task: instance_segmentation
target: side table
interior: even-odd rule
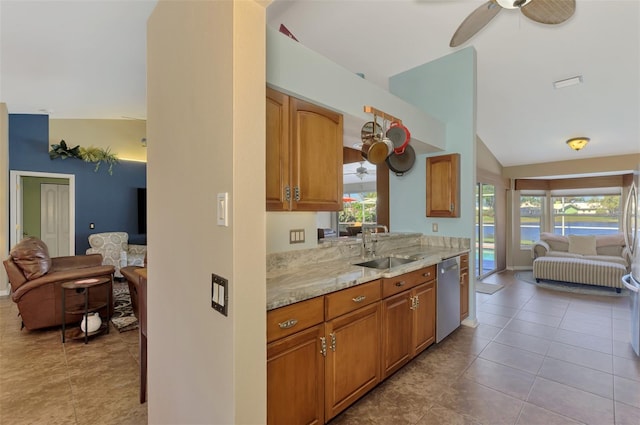
[[[104,332],[109,333],[109,313],[112,295],[111,278],[104,277],[96,278],[81,279],[72,281],[68,281],[61,284],[62,290],[62,342],[65,343],[67,337],[73,339],[84,339],[84,343],[87,344],[89,336],[93,336]],[[66,324],[66,314],[73,314],[81,315],[81,323],[87,314],[93,312],[98,311],[107,306],[107,317],[102,319],[103,321],[99,329],[92,332],[88,332],[88,326],[85,326],[85,331],[82,331],[80,327],[71,329],[67,333]],[[102,286],[107,284],[109,288],[105,302],[95,302],[89,303],[89,293],[90,289]],[[67,310],[66,301],[66,290],[74,290],[78,293],[83,293],[84,302],[83,304],[71,306]]]

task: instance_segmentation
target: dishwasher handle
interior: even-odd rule
[[[457,263],[455,263],[451,265],[446,267],[442,267],[439,271],[443,274],[450,271],[458,269],[459,267]]]

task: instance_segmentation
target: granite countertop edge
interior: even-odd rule
[[[267,276],[267,311],[282,307],[382,278],[390,278],[436,264],[448,258],[454,257],[469,252],[469,248],[457,248],[433,246],[415,246],[389,252],[366,258],[354,257],[341,260],[329,261],[308,265]],[[356,265],[354,264],[372,259],[387,256],[416,259],[415,261],[387,269],[375,269]]]

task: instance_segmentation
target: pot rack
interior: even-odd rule
[[[391,122],[398,122],[401,126],[402,124],[402,120],[396,117],[376,108],[371,106],[365,105],[364,107],[364,111],[365,113],[369,113],[374,115],[374,117],[380,117],[384,120]]]

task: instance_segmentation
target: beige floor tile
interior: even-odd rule
[[[481,304],[477,306],[478,312],[484,312],[511,318],[515,316],[519,310],[515,308],[503,306],[502,305],[490,304],[484,303],[486,304]]]
[[[483,425],[477,418],[463,414],[439,405],[433,405],[421,419],[415,425]]]
[[[540,376],[550,380],[571,386],[609,399],[613,399],[614,388],[613,375],[593,369],[578,365],[547,357],[544,361],[539,373]]]
[[[526,334],[542,338],[553,339],[557,331],[557,328],[550,326],[543,325],[527,321],[517,319],[513,319],[505,328],[507,330]]]
[[[619,341],[613,340],[613,352],[614,356],[627,358],[628,359],[634,359],[638,358],[632,347],[630,341]]]
[[[522,310],[542,314],[559,317],[563,317],[565,315],[567,308],[567,304],[559,303],[561,304],[556,304],[538,300],[531,300],[525,304],[522,308]]]
[[[624,378],[619,376],[614,376],[614,397],[615,401],[621,402],[640,409],[640,382],[633,380]]]
[[[487,324],[482,324],[481,322],[475,330],[475,336],[482,338],[492,340],[503,328],[494,326]]]
[[[614,422],[613,401],[569,386],[551,381],[543,378],[537,377],[527,401],[540,407],[585,423],[597,425],[611,424]]]
[[[614,374],[622,377],[635,380],[640,382],[640,357],[636,356],[632,358],[614,357],[613,360],[613,366]]]
[[[605,338],[567,330],[565,329],[558,329],[556,334],[554,340],[565,344],[588,349],[601,352],[608,354],[613,354],[613,341],[609,338]]]
[[[559,327],[562,329],[570,330],[575,332],[587,334],[605,338],[613,339],[613,330],[611,325],[609,324],[586,323],[576,319],[571,320],[563,320]]]
[[[516,315],[516,319],[532,322],[538,324],[554,327],[557,327],[560,323],[563,318],[555,316],[523,310]]]
[[[611,355],[600,352],[564,344],[554,341],[551,345],[547,354],[547,356],[560,360],[602,371],[608,373],[613,373],[613,356]]]
[[[524,403],[520,416],[516,424],[519,425],[577,425],[581,424],[581,422],[576,421],[565,416],[562,416],[558,414],[534,405],[529,403]]]
[[[619,402],[615,402],[615,425],[636,425],[640,424],[640,409]]]
[[[491,325],[497,327],[503,328],[511,319],[508,317],[491,313],[479,311],[477,314],[477,320],[482,324],[486,324]]]
[[[522,401],[467,379],[461,379],[451,387],[450,392],[444,392],[441,397],[436,403],[448,409],[472,418],[476,418],[482,423],[499,425],[506,424],[515,424],[523,403]]]
[[[497,342],[538,354],[545,355],[551,343],[550,340],[512,331],[505,329],[493,339]]]
[[[480,353],[479,357],[507,366],[519,369],[532,374],[536,374],[542,364],[544,357],[541,355],[509,346],[493,342],[492,342]]]
[[[463,377],[506,394],[524,401],[528,395],[535,378],[535,375],[481,358],[477,358],[468,368]]]

